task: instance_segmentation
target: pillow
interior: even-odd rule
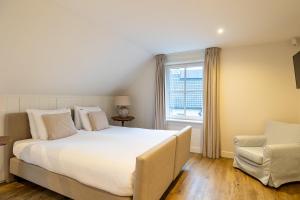
[[[83,129],[87,131],[92,131],[92,129],[88,115],[89,111],[90,112],[92,111],[83,110],[79,110],[79,114]]]
[[[54,114],[67,113],[71,113],[70,109],[67,109],[63,108],[65,109],[49,110],[44,110],[32,109],[31,111],[33,118],[34,123],[35,121],[36,133],[39,139],[46,140],[48,139],[46,127],[45,126],[42,117],[42,115],[49,114]]]
[[[77,130],[72,119],[71,114],[72,113],[61,113],[59,114],[48,114],[42,115],[42,118],[46,128],[48,136],[48,139],[51,140],[63,138],[73,135],[77,133]]]
[[[30,130],[31,135],[33,139],[39,139],[37,132],[36,124],[34,120],[33,113],[32,115],[32,111],[31,109],[27,109],[26,111],[28,115]]]
[[[269,121],[267,124],[265,131],[265,135],[267,138],[267,144],[283,144],[296,143],[300,143],[300,124],[295,124],[282,122],[276,121]]]
[[[101,108],[97,106],[89,106],[91,107],[84,106],[86,107],[82,106],[76,106],[75,104],[74,109],[74,117],[75,125],[77,129],[82,129],[84,128],[82,123],[81,120],[79,112],[79,110],[83,110],[96,111],[101,111]]]
[[[88,116],[92,130],[93,131],[97,131],[105,129],[109,127],[109,125],[106,115],[104,111],[100,111],[96,112],[90,112],[89,111]]]

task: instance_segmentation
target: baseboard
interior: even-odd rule
[[[234,153],[230,151],[221,151],[221,157],[226,158],[232,158],[234,157]],[[193,145],[190,149],[191,154],[192,153],[196,153],[200,154],[203,152],[201,152],[199,147],[193,147]]]
[[[234,153],[229,151],[221,151],[221,157],[228,158],[233,158],[234,157]]]
[[[190,148],[190,152],[195,153],[203,153],[200,151],[200,147],[194,146],[195,147],[191,146]]]
[[[221,151],[221,157],[224,158],[231,158],[231,160],[234,156],[234,152],[226,151]],[[202,154],[202,152],[201,152],[199,147],[191,147],[190,150],[191,153],[195,153],[203,155]]]

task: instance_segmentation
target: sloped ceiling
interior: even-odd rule
[[[272,42],[286,40],[296,36],[300,36],[300,0],[294,0],[228,0],[224,1],[214,0],[78,0],[0,0],[0,93],[49,94],[117,94],[120,90],[125,89],[134,79],[140,69],[152,64],[151,60],[154,54],[200,49],[211,46],[236,46]],[[223,35],[217,35],[216,30],[221,27],[225,30]]]
[[[102,24],[126,38],[143,47],[152,53],[169,53],[194,49],[205,48],[209,46],[233,46],[248,45],[286,40],[296,36],[300,36],[300,0],[183,0],[127,0],[123,1],[117,0],[57,0],[63,5],[100,24]],[[225,33],[221,36],[216,33],[219,27],[224,28]]]
[[[103,95],[116,94],[130,83],[139,68],[144,66],[153,58],[153,55],[132,43],[121,38],[104,26],[99,26],[70,10],[51,0],[6,0],[0,2],[0,94],[46,94]]]

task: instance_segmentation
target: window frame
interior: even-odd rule
[[[193,123],[202,123],[203,121],[203,116],[199,119],[192,119],[187,118],[186,113],[186,92],[187,94],[186,87],[186,80],[184,82],[184,93],[183,91],[184,97],[184,118],[170,118],[168,114],[169,112],[169,86],[170,82],[169,81],[169,76],[168,69],[184,68],[184,74],[185,80],[186,78],[186,74],[187,68],[203,66],[203,71],[202,78],[204,78],[204,61],[196,61],[194,62],[189,62],[175,63],[171,63],[165,64],[164,74],[165,84],[165,89],[164,87],[165,93],[165,120],[168,122],[177,122],[182,123],[186,122]],[[204,88],[202,87],[201,89],[203,94],[203,92]]]

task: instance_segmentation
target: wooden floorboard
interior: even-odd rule
[[[193,156],[185,166],[184,170],[164,195],[162,199],[169,200],[250,200],[300,200],[300,182],[294,183],[286,184],[277,189],[266,187],[255,179],[238,170],[233,168],[231,159],[222,159],[214,160],[202,158],[199,156]],[[11,200],[66,200],[67,198],[29,182],[22,180],[8,184],[0,184],[0,200],[8,199]]]

